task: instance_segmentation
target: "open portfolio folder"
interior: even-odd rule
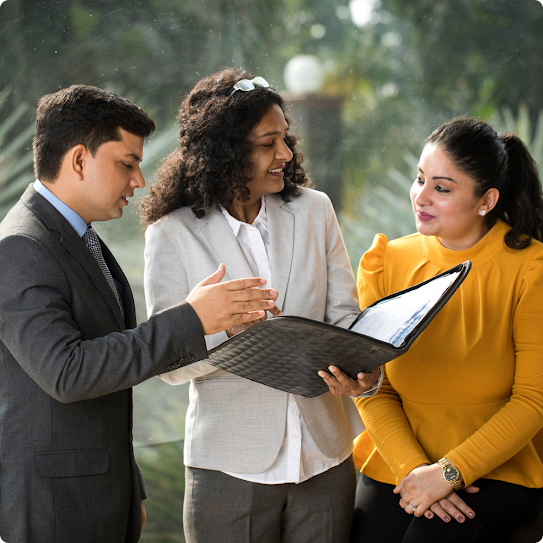
[[[219,368],[270,387],[311,398],[326,393],[329,389],[317,372],[333,364],[353,378],[361,371],[366,372],[405,353],[416,339],[455,292],[471,269],[471,262],[467,261],[424,282],[381,299],[365,309],[357,318],[348,330],[334,325],[296,316],[280,316],[258,323],[209,351],[209,363]]]

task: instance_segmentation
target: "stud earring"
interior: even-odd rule
[[[486,214],[486,210],[484,209],[483,209],[478,213],[482,216],[484,216]]]

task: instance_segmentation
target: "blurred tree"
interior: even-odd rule
[[[32,148],[31,140],[34,133],[34,124],[16,128],[28,108],[27,103],[21,103],[10,112],[7,107],[7,99],[12,89],[6,87],[0,93],[0,221],[33,179],[32,164]]]
[[[416,57],[404,57],[410,74],[406,90],[424,98],[430,110],[439,111],[446,117],[455,115],[460,111],[486,116],[505,105],[515,109],[520,102],[526,103],[534,122],[543,106],[541,88],[543,84],[543,42],[540,35],[543,22],[543,9],[540,3],[533,0],[416,0],[408,2],[400,0],[382,0],[381,6],[403,22],[409,31],[404,34],[406,50],[416,51]]]

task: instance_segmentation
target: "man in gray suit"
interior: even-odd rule
[[[277,292],[251,289],[266,282],[257,278],[219,283],[225,272],[223,264],[213,275],[197,285],[185,302],[169,308],[137,327],[131,288],[114,258],[89,224],[120,217],[135,189],[145,186],[139,165],[142,158],[144,139],[155,129],[152,119],[138,106],[114,94],[94,87],[74,86],[42,98],[38,104],[34,154],[37,179],[0,224],[0,539],[10,543],[117,543],[138,541],[145,514],[141,501],[146,497],[143,481],[132,450],[132,386],[160,373],[171,371],[187,362],[207,358],[204,336],[262,316]]]

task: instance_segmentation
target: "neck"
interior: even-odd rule
[[[476,244],[488,233],[490,229],[484,223],[482,228],[471,236],[461,239],[447,239],[438,237],[439,242],[446,248],[452,250],[457,250],[459,251],[468,249],[472,247]]]
[[[231,205],[225,207],[225,208],[231,216],[242,222],[252,224],[260,212],[261,204],[261,200],[259,197],[255,202],[251,199],[246,202],[241,202],[237,199],[234,200]]]

